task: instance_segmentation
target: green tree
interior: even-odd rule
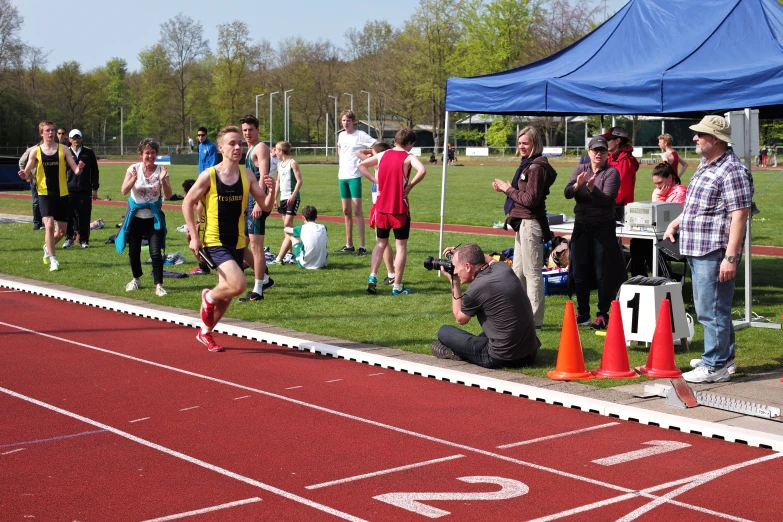
[[[161,45],[157,44],[151,47],[143,49],[139,54],[141,69],[136,87],[135,105],[131,111],[125,111],[126,115],[130,112],[129,119],[130,126],[141,135],[160,137],[176,135],[179,131],[176,124],[178,113],[177,107],[172,107],[171,98],[176,95],[170,80],[172,74],[172,70],[165,51]]]
[[[224,123],[235,122],[255,106],[252,84],[248,81],[250,76],[251,69],[257,68],[257,60],[260,50],[259,46],[248,43],[247,36],[251,31],[245,22],[239,21],[232,22],[218,25],[218,37],[215,66],[212,74],[214,86],[211,102],[219,120]]]
[[[486,136],[487,144],[491,147],[505,147],[509,146],[509,138],[513,136],[515,129],[509,117],[504,116],[496,118],[487,130]]]

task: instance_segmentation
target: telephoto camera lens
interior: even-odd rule
[[[447,259],[441,259],[428,256],[424,261],[423,265],[426,270],[440,270],[442,267],[447,273],[454,274],[454,266],[451,261],[451,256],[447,256]]]

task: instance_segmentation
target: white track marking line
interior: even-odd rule
[[[124,354],[106,349],[35,331],[16,325],[0,322],[1,325],[44,337],[83,347],[89,349],[190,376],[256,393],[340,417],[360,422],[410,436],[456,448],[465,451],[490,457],[539,470],[557,475],[627,493],[638,493],[634,489],[616,485],[524,461],[493,452],[453,442],[390,425],[309,403],[281,395],[201,374]],[[697,506],[691,506],[670,500],[671,503],[698,511],[703,511]],[[643,494],[649,498],[658,498],[654,495]]]
[[[18,290],[0,290],[0,293],[14,293],[19,292]]]
[[[100,428],[137,443],[163,453],[209,470],[270,492],[346,520],[357,522],[365,522],[364,520],[281,489],[231,471],[172,449],[136,436],[121,430],[75,413],[4,388],[0,387],[1,392],[80,421]]]
[[[384,375],[384,373],[383,372],[379,373],[370,374],[367,376],[375,376]]]
[[[249,395],[245,395],[243,396],[237,397],[232,400],[239,400],[252,397]]]
[[[164,522],[188,517],[212,512],[262,501],[262,498],[257,497],[247,499],[233,502],[196,510],[148,520],[143,522]]]
[[[304,487],[306,489],[311,490],[363,479],[416,468],[452,460],[465,457],[466,456],[458,454],[451,456],[417,463],[379,471],[331,481]]]
[[[344,379],[333,379],[335,380],[330,380],[324,382],[329,383],[341,381]]]
[[[180,412],[185,411],[187,411],[195,409],[200,408],[200,406],[194,406],[185,408],[179,410]]]
[[[292,386],[294,387],[284,388],[287,390],[303,388],[303,386]]]
[[[617,422],[611,422],[609,423],[603,424],[586,428],[565,432],[558,434],[546,436],[498,446],[499,449],[505,449],[538,442],[587,432],[621,424]]]
[[[150,419],[152,417],[145,417],[143,418],[135,419],[127,422],[131,423],[134,423],[139,422]]]
[[[26,446],[41,443],[76,437],[101,433],[105,433],[105,430],[97,430],[93,431],[89,431],[72,434],[58,436],[41,439],[30,441],[19,442],[0,445],[0,449],[17,446]]]
[[[0,455],[7,455],[25,450],[27,448],[19,448],[17,449],[2,453],[0,453]]]
[[[618,520],[618,522],[629,522],[635,520],[656,507],[688,491],[734,471],[757,463],[763,462],[777,458],[783,457],[782,453],[775,454],[732,465],[696,476],[693,481],[665,494],[662,496],[635,510]],[[723,517],[728,519],[728,514]]]

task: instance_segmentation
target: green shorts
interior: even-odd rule
[[[292,251],[295,261],[296,259],[297,265],[301,268],[306,268],[301,264],[301,259],[303,259],[304,253],[304,246],[301,241],[295,241],[292,246]]]
[[[362,199],[361,178],[352,178],[350,179],[339,179],[339,186],[341,199]]]

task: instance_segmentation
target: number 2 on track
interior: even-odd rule
[[[501,490],[494,492],[460,493],[436,492],[403,492],[382,494],[372,498],[430,518],[438,518],[449,514],[451,512],[424,504],[418,501],[437,500],[465,501],[472,500],[503,500],[521,496],[529,493],[529,487],[524,483],[511,479],[489,476],[468,476],[456,478],[460,481],[470,483],[489,483],[501,486]]]

